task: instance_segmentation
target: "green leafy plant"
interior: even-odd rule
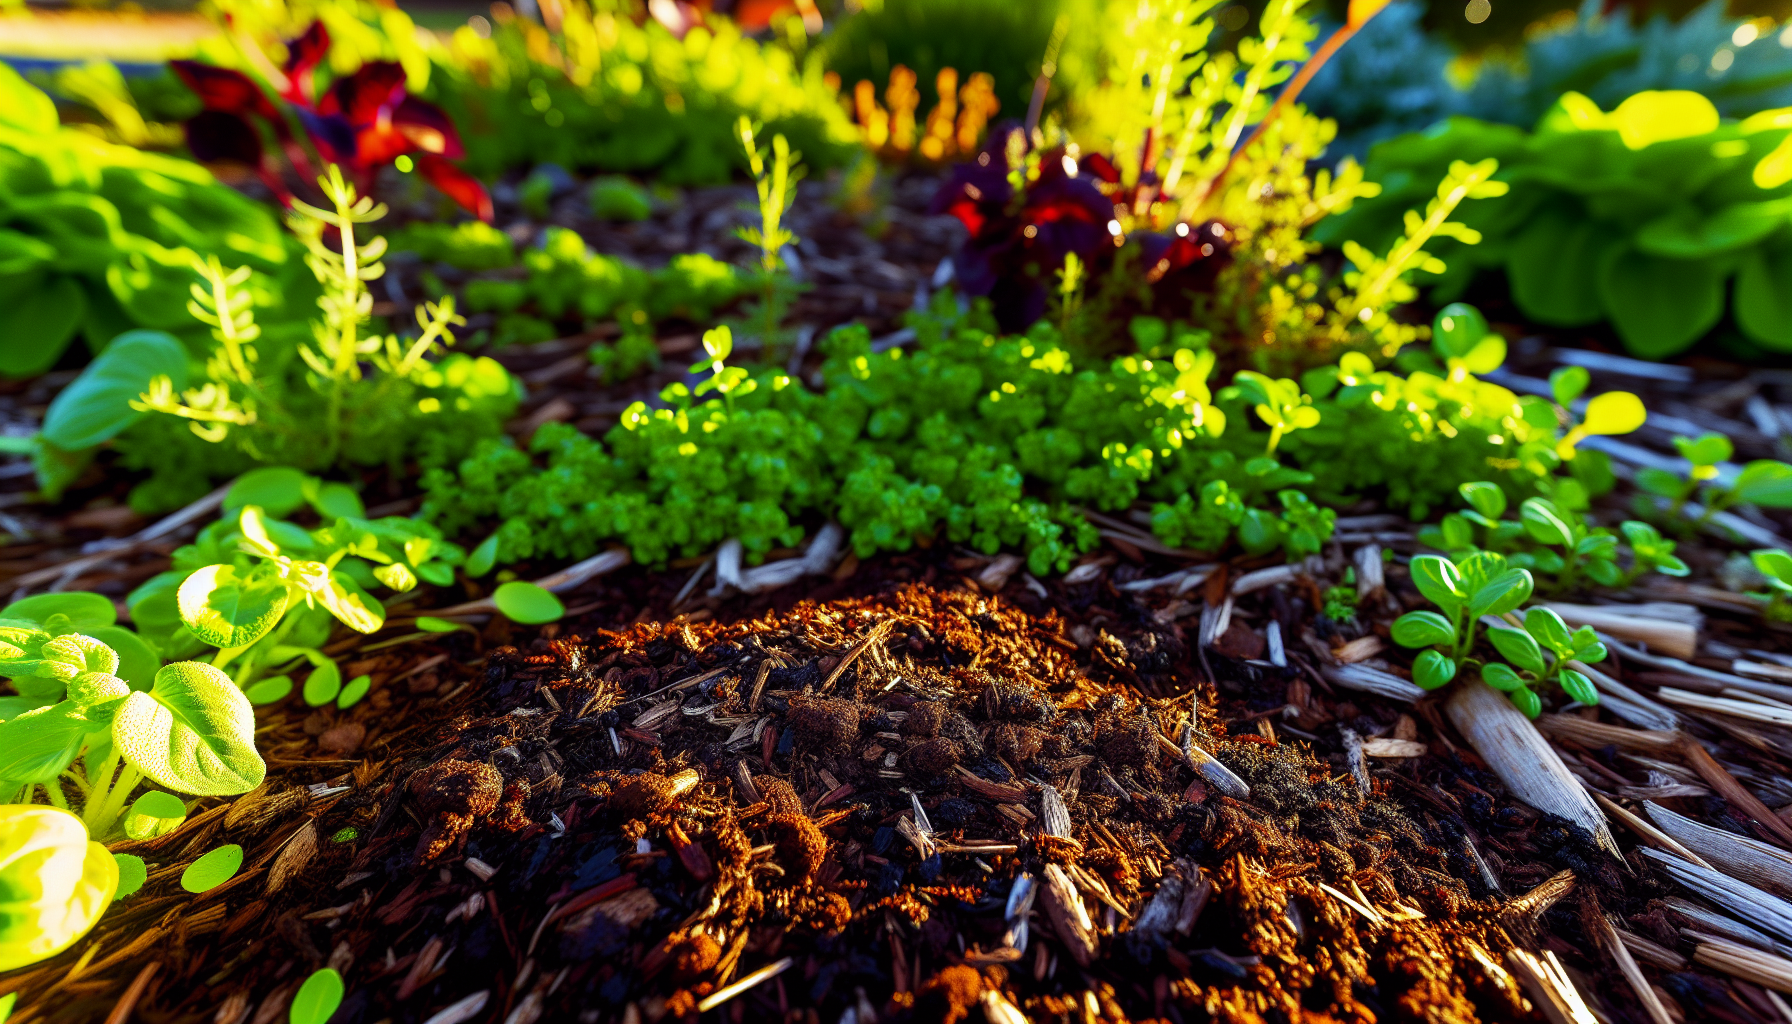
[[[801,155],[792,151],[784,135],[773,136],[769,168],[763,151],[757,146],[753,123],[743,115],[737,127],[755,184],[760,225],[737,228],[737,236],[760,250],[758,281],[759,299],[746,313],[745,322],[753,324],[767,362],[777,363],[784,340],[779,328],[801,286],[790,277],[780,251],[797,241],[796,235],[783,225],[782,218],[796,199],[796,185],[802,176]]]
[[[1324,603],[1321,614],[1327,619],[1338,624],[1346,623],[1355,618],[1358,606],[1358,599],[1355,584],[1356,580],[1354,567],[1347,567],[1339,585],[1327,588],[1323,593]]]
[[[1680,515],[1688,502],[1696,495],[1704,506],[1694,525],[1702,525],[1733,506],[1744,503],[1773,508],[1792,508],[1792,466],[1777,460],[1755,460],[1740,469],[1727,484],[1720,480],[1719,465],[1728,461],[1734,452],[1731,441],[1721,434],[1708,433],[1698,438],[1674,437],[1674,445],[1690,466],[1684,478],[1673,471],[1652,467],[1637,471],[1637,484],[1643,490],[1669,500],[1668,514],[1671,519]]]
[[[80,819],[66,810],[40,806],[0,805],[0,921],[0,970],[11,971],[48,958],[75,944],[98,921],[119,888],[119,867],[105,847],[94,841]]]
[[[1447,514],[1437,526],[1421,530],[1421,542],[1453,553],[1470,552],[1478,546],[1503,554],[1513,566],[1549,575],[1551,590],[1571,590],[1584,578],[1605,587],[1624,587],[1648,571],[1682,577],[1691,571],[1674,553],[1676,545],[1648,523],[1633,520],[1622,523],[1619,530],[1630,546],[1630,565],[1624,567],[1619,536],[1604,528],[1590,527],[1576,508],[1584,509],[1584,488],[1559,486],[1562,498],[1580,497],[1581,505],[1570,507],[1549,498],[1533,497],[1523,500],[1516,520],[1503,519],[1509,499],[1499,486],[1486,480],[1463,484],[1459,492],[1471,507],[1464,512]]]
[[[289,245],[271,211],[223,184],[196,163],[105,141],[73,127],[61,127],[52,99],[0,63],[0,178],[6,182],[0,201],[0,330],[11,341],[0,349],[0,377],[30,377],[54,367],[73,338],[80,335],[97,354],[117,335],[134,328],[185,331],[192,325],[184,306],[189,269],[198,253],[220,254],[247,268],[246,284],[268,308],[302,307],[308,299]]]
[[[1776,548],[1755,550],[1751,555],[1752,565],[1763,575],[1768,591],[1753,595],[1768,600],[1763,615],[1770,621],[1783,622],[1792,621],[1792,555]]]
[[[1508,663],[1488,662],[1481,668],[1482,679],[1491,687],[1502,692],[1529,718],[1539,717],[1543,702],[1534,687],[1550,683],[1558,684],[1571,699],[1586,705],[1598,704],[1598,693],[1588,675],[1568,665],[1593,663],[1603,660],[1608,652],[1591,627],[1585,625],[1571,632],[1558,614],[1549,608],[1535,607],[1527,610],[1521,628],[1489,627],[1486,638]]]
[[[1720,322],[1733,286],[1729,308],[1741,332],[1764,349],[1792,350],[1792,321],[1784,297],[1792,291],[1792,233],[1785,214],[1792,199],[1792,122],[1783,110],[1764,111],[1740,121],[1725,122],[1707,97],[1687,91],[1643,91],[1607,111],[1579,92],[1565,93],[1532,131],[1454,117],[1437,129],[1389,140],[1374,149],[1366,173],[1389,188],[1320,225],[1314,237],[1334,246],[1351,237],[1371,244],[1397,234],[1402,213],[1443,169],[1455,161],[1497,159],[1513,192],[1504,202],[1474,207],[1462,222],[1483,238],[1471,249],[1445,238],[1435,247],[1443,265],[1420,268],[1417,279],[1437,302],[1458,296],[1481,270],[1504,269],[1517,307],[1533,322],[1566,327],[1609,321],[1632,353],[1658,359],[1682,351]]]
[[[1458,562],[1436,555],[1416,555],[1410,564],[1411,578],[1421,594],[1441,610],[1408,612],[1395,621],[1391,636],[1401,646],[1424,649],[1414,661],[1413,682],[1425,689],[1437,689],[1452,681],[1475,647],[1482,615],[1503,615],[1520,607],[1531,595],[1535,584],[1528,570],[1511,567],[1503,556],[1489,552],[1472,552]]]

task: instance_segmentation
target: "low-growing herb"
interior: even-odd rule
[[[95,924],[113,899],[120,882],[118,861],[100,843],[93,841],[79,818],[65,810],[40,806],[0,805],[0,971],[11,971],[48,958],[75,944]]]

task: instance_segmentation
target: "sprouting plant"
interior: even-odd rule
[[[1587,705],[1598,704],[1598,693],[1589,677],[1570,665],[1601,662],[1608,652],[1590,625],[1571,632],[1559,614],[1545,607],[1532,607],[1526,613],[1521,628],[1489,627],[1488,640],[1511,665],[1492,661],[1482,667],[1482,678],[1490,687],[1505,693],[1528,718],[1537,718],[1542,708],[1541,698],[1532,687],[1554,681],[1574,700]]]
[[[1669,470],[1652,467],[1638,471],[1637,482],[1640,488],[1670,501],[1669,516],[1678,517],[1693,497],[1700,497],[1703,508],[1694,525],[1702,525],[1737,504],[1751,504],[1774,508],[1792,508],[1792,465],[1772,459],[1754,460],[1743,466],[1727,484],[1721,480],[1720,466],[1733,455],[1732,441],[1720,434],[1708,433],[1696,439],[1674,437],[1675,447],[1690,465],[1685,478]]]
[[[1356,322],[1373,331],[1382,332],[1388,327],[1388,313],[1395,305],[1412,301],[1418,295],[1409,278],[1416,269],[1439,274],[1445,267],[1422,247],[1434,237],[1449,237],[1471,245],[1479,242],[1481,233],[1449,217],[1463,200],[1498,197],[1509,191],[1506,183],[1492,179],[1499,161],[1489,158],[1473,164],[1455,160],[1422,215],[1406,210],[1403,234],[1393,242],[1387,256],[1379,256],[1350,240],[1342,248],[1354,269],[1343,276],[1348,293],[1335,305],[1333,316],[1341,326]],[[1383,355],[1393,356],[1397,343],[1383,346]]]
[[[1520,607],[1533,593],[1534,581],[1528,570],[1511,567],[1503,556],[1489,552],[1473,552],[1458,563],[1437,555],[1416,555],[1410,564],[1411,578],[1421,593],[1441,611],[1418,610],[1404,614],[1393,623],[1392,638],[1401,646],[1423,649],[1414,662],[1413,681],[1423,689],[1437,689],[1452,681],[1474,648],[1483,615],[1502,615]]]
[[[1670,516],[1678,516],[1687,502],[1696,494],[1700,487],[1719,477],[1719,464],[1728,461],[1733,455],[1733,444],[1727,436],[1711,431],[1695,439],[1682,436],[1673,437],[1673,442],[1679,453],[1689,463],[1689,471],[1684,478],[1670,470],[1658,467],[1648,467],[1637,471],[1636,481],[1639,488],[1668,499],[1672,502],[1668,512]]]
[[[120,882],[118,861],[86,829],[79,818],[67,811],[49,806],[0,805],[0,889],[4,891],[4,925],[0,927],[0,971],[11,971],[46,959],[73,945],[96,924],[113,899]],[[13,996],[7,996],[0,1008],[9,1011]]]
[[[0,788],[29,803],[39,786],[50,805],[79,814],[90,835],[104,840],[119,823],[131,794],[144,779],[171,791],[206,796],[241,794],[261,784],[266,768],[254,745],[254,718],[248,701],[226,674],[196,661],[156,667],[148,687],[137,690],[117,673],[124,670],[118,651],[78,629],[111,626],[90,595],[45,595],[54,601],[20,601],[0,613],[0,673],[11,677],[18,699],[0,728]],[[174,816],[173,810],[156,810],[152,817]]]
[[[737,236],[760,249],[760,298],[749,319],[757,320],[757,330],[766,360],[775,362],[779,327],[795,294],[795,283],[790,278],[781,253],[783,248],[796,242],[798,237],[782,225],[782,218],[796,198],[796,185],[802,176],[799,154],[792,151],[784,134],[775,134],[772,141],[770,166],[768,171],[765,152],[756,143],[754,125],[742,114],[737,128],[755,182],[760,225],[737,228]]]
[[[732,332],[728,326],[723,325],[704,332],[702,343],[708,358],[691,366],[689,371],[694,374],[708,372],[712,376],[696,385],[695,394],[700,397],[713,391],[722,397],[728,409],[733,412],[735,392],[750,393],[755,385],[744,368],[726,366],[725,361],[732,353]]]
[[[1311,396],[1305,394],[1297,381],[1287,378],[1275,379],[1253,371],[1240,371],[1234,378],[1235,385],[1271,432],[1264,454],[1272,456],[1286,432],[1315,427],[1320,421],[1320,411],[1313,406]]]
[[[1458,490],[1471,507],[1467,511],[1446,514],[1438,525],[1421,530],[1421,542],[1459,556],[1481,547],[1505,555],[1511,565],[1551,576],[1551,589],[1569,590],[1584,576],[1603,586],[1624,587],[1648,571],[1677,576],[1688,575],[1689,568],[1674,554],[1675,545],[1647,523],[1627,520],[1620,528],[1631,549],[1631,566],[1622,566],[1619,538],[1607,529],[1590,527],[1582,515],[1555,500],[1534,496],[1521,503],[1518,520],[1505,520],[1508,497],[1498,485],[1484,480],[1463,484]],[[1525,541],[1541,547],[1525,548]]]
[[[1776,548],[1756,550],[1750,554],[1752,563],[1764,578],[1769,590],[1751,596],[1765,598],[1769,602],[1763,612],[1765,619],[1774,622],[1792,621],[1792,554]]]
[[[1614,435],[1630,433],[1642,426],[1648,415],[1640,399],[1632,393],[1619,391],[1602,393],[1589,400],[1577,420],[1572,410],[1576,401],[1588,386],[1591,375],[1582,367],[1564,367],[1553,372],[1550,379],[1552,394],[1570,428],[1556,444],[1556,454],[1564,462],[1574,459],[1579,442],[1591,435]]]
[[[1339,585],[1327,588],[1323,593],[1324,603],[1322,613],[1326,619],[1339,624],[1348,622],[1355,618],[1358,606],[1358,600],[1354,567],[1347,567]]]

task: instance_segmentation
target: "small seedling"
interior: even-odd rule
[[[364,674],[354,678],[344,686],[337,698],[337,705],[339,709],[345,710],[357,703],[367,695],[371,688],[371,675]]]
[[[1438,689],[1452,681],[1475,646],[1482,615],[1505,615],[1521,606],[1532,594],[1534,583],[1529,571],[1510,567],[1504,557],[1490,552],[1477,552],[1464,558],[1460,565],[1437,555],[1417,555],[1410,564],[1411,578],[1421,593],[1443,611],[1420,610],[1406,613],[1394,622],[1391,636],[1401,646],[1424,649],[1414,661],[1414,682],[1425,690]]]
[[[344,983],[339,973],[331,968],[323,968],[309,975],[295,994],[289,1012],[289,1024],[326,1024],[342,1003],[344,992]]]
[[[147,865],[141,857],[129,854],[113,854],[118,867],[119,881],[114,899],[123,899],[140,890],[147,878]]]
[[[493,594],[493,600],[500,612],[513,621],[524,624],[537,625],[556,621],[565,615],[565,607],[558,597],[536,584],[523,581],[513,581],[500,585]]]
[[[1532,687],[1545,682],[1557,682],[1572,699],[1586,705],[1598,704],[1598,693],[1588,675],[1567,666],[1571,660],[1589,664],[1603,660],[1608,652],[1591,627],[1584,626],[1571,632],[1558,614],[1549,608],[1533,607],[1524,615],[1523,628],[1491,627],[1487,636],[1497,651],[1517,668],[1495,661],[1482,666],[1482,679],[1492,687],[1505,693],[1528,718],[1536,718],[1542,710],[1541,699]]]

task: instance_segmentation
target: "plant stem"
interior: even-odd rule
[[[56,779],[42,784],[50,805],[65,810],[69,809],[65,796],[61,792],[59,783]]]
[[[100,802],[98,814],[94,813],[95,802],[93,796],[89,798],[87,810],[92,819],[88,822],[89,834],[97,839],[109,833],[116,822],[131,792],[143,778],[142,773],[127,761],[116,783]],[[94,796],[98,796],[102,792],[97,786]]]
[[[87,826],[90,835],[97,836],[95,825],[110,796],[108,787],[122,758],[121,753],[114,746],[101,765],[98,773],[94,775],[92,785],[87,794],[83,809],[83,819]]]

